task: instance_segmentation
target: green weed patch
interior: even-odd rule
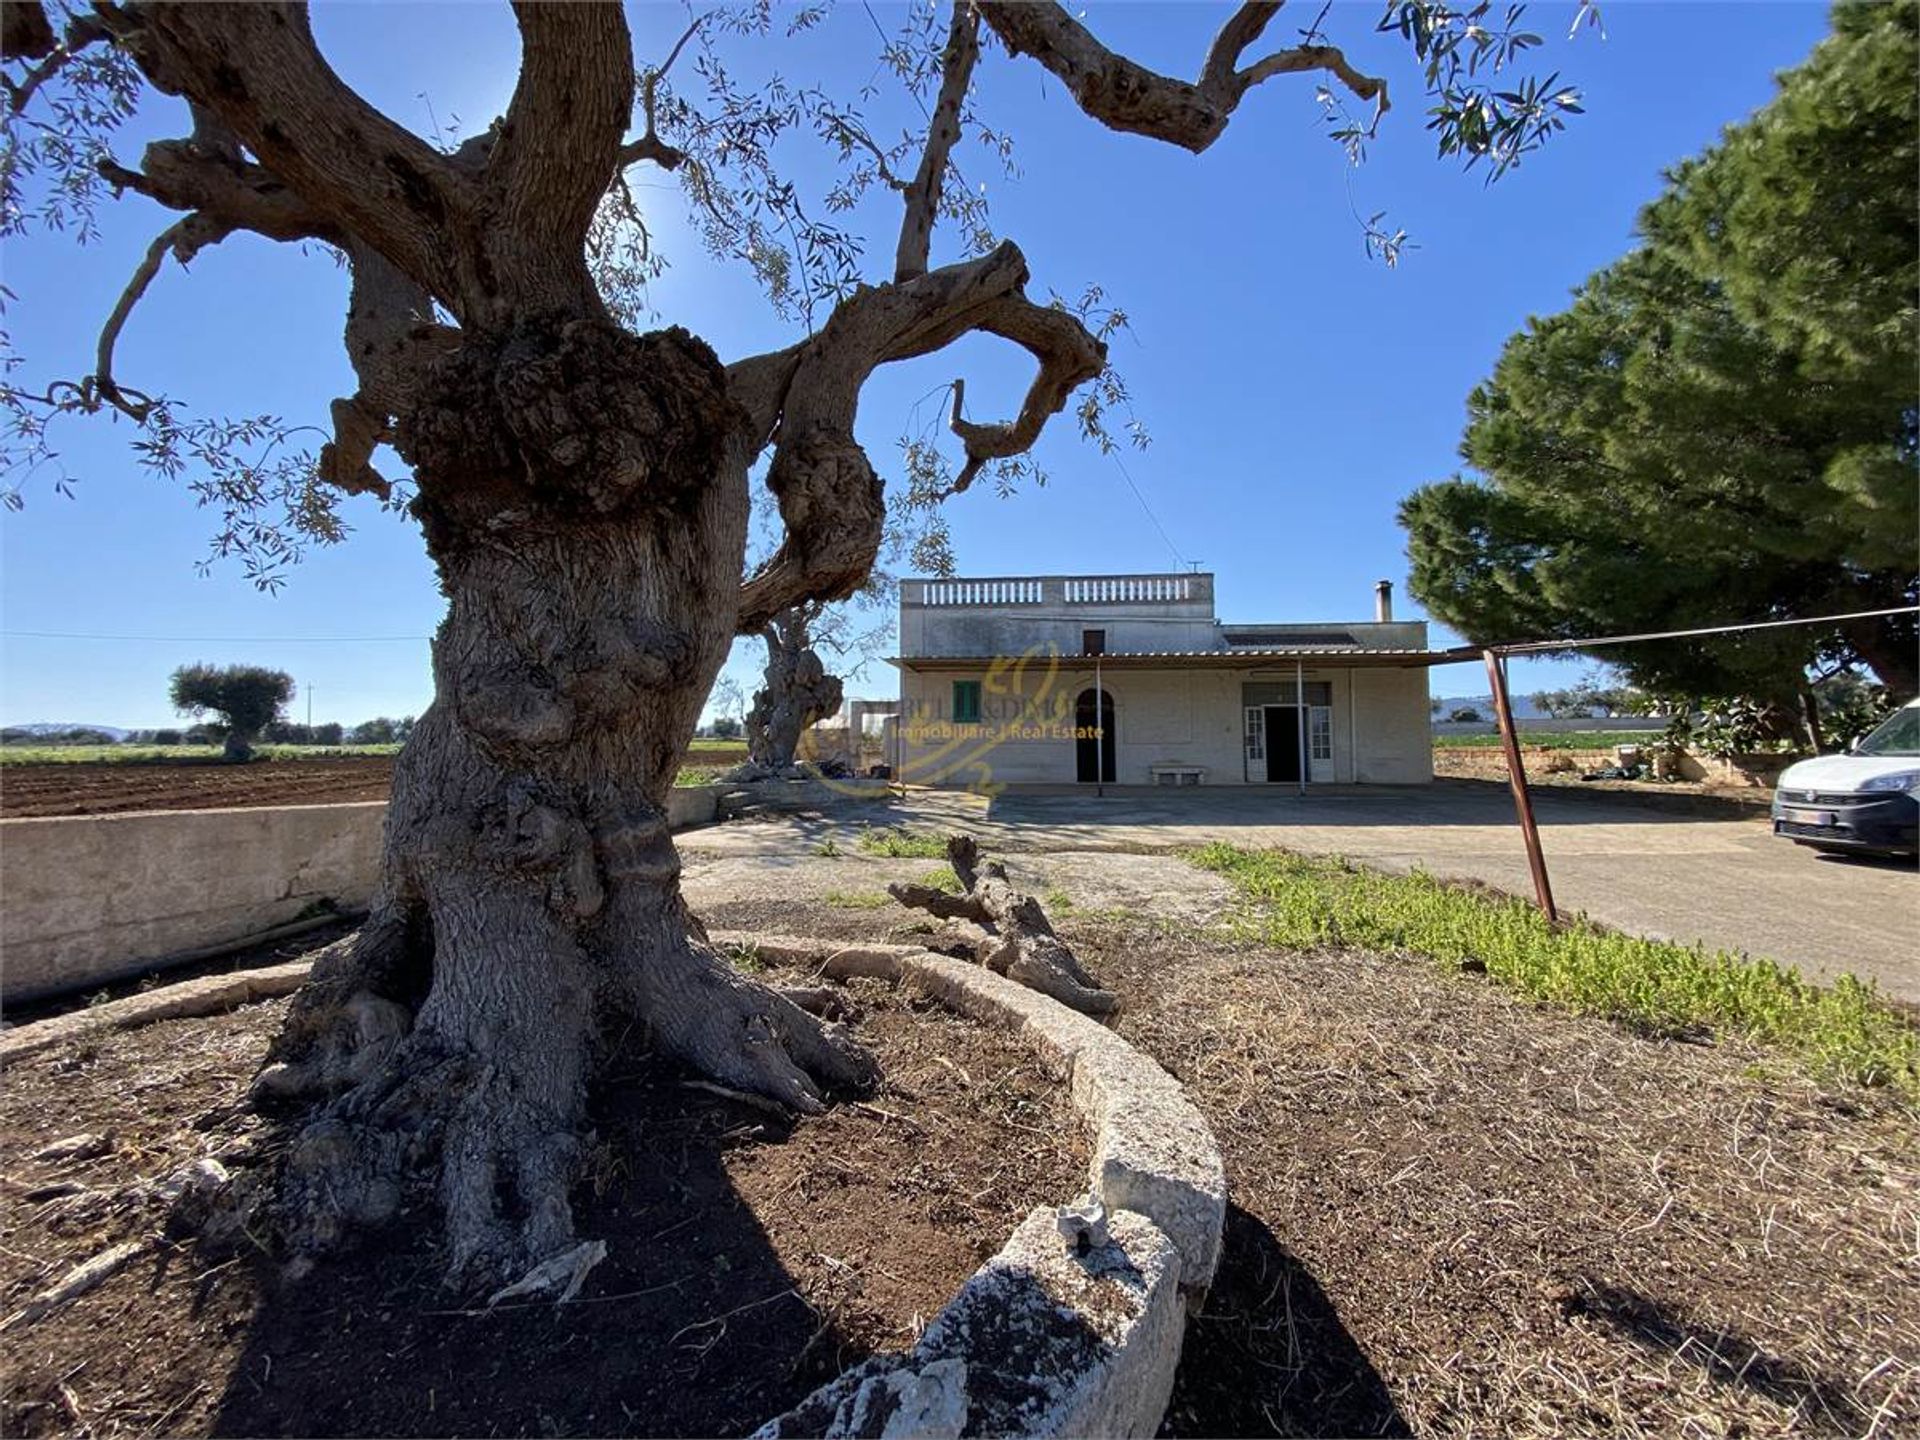
[[[1521,729],[1517,734],[1517,741],[1522,747],[1562,750],[1606,750],[1622,744],[1640,745],[1650,750],[1658,747],[1661,740],[1661,730],[1605,731],[1528,731]],[[1498,733],[1450,734],[1435,735],[1432,742],[1435,749],[1497,749],[1504,743]]]
[[[832,890],[825,893],[824,900],[827,905],[837,908],[865,910],[882,908],[889,903],[891,897],[880,891],[852,891]]]
[[[1736,1035],[1794,1053],[1816,1070],[1857,1084],[1890,1086],[1910,1100],[1920,1101],[1920,1033],[1869,986],[1849,976],[1823,987],[1771,961],[1620,934],[1579,919],[1553,928],[1533,905],[1517,898],[1468,890],[1420,873],[1396,875],[1358,867],[1343,859],[1244,849],[1218,842],[1187,854],[1193,864],[1226,876],[1251,903],[1240,925],[1261,942],[1290,950],[1334,946],[1422,955],[1456,969],[1475,971],[1539,1000],[1613,1021],[1643,1033],[1668,1036]]]
[[[865,854],[890,858],[943,858],[946,853],[945,839],[933,835],[919,834],[895,827],[877,827],[863,831],[857,841],[857,848]]]

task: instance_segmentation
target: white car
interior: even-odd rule
[[[1920,855],[1920,700],[1911,700],[1854,744],[1848,753],[1818,757],[1793,764],[1780,775],[1772,809],[1774,833],[1820,850]]]

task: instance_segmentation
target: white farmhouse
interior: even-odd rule
[[[892,752],[899,779],[924,784],[1306,785],[1427,782],[1432,779],[1427,668],[1440,656],[1427,648],[1426,623],[1391,620],[1391,585],[1379,583],[1374,620],[1361,622],[1227,624],[1216,618],[1211,573],[905,580],[900,591],[900,706]]]

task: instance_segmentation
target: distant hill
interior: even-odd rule
[[[1473,709],[1486,720],[1493,720],[1495,712],[1491,693],[1464,697],[1438,697],[1440,707],[1435,718],[1444,720],[1456,710],[1464,707]],[[1510,696],[1516,720],[1546,718],[1545,713],[1526,696],[1516,694]]]
[[[87,722],[32,722],[32,723],[4,726],[5,730],[16,733],[21,732],[36,736],[42,736],[75,730],[93,730],[112,736],[115,741],[124,741],[131,732],[125,728]]]

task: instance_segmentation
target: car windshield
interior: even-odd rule
[[[1920,757],[1920,706],[1908,705],[1892,714],[1858,743],[1855,752],[1864,755],[1890,757]]]

